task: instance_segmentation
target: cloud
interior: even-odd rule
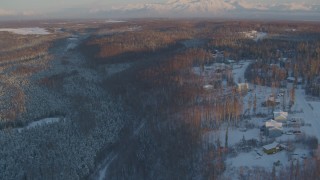
[[[6,9],[1,9],[0,7],[0,16],[12,16],[17,14],[15,11]]]
[[[37,13],[34,11],[23,11],[21,14],[24,16],[34,16],[38,14],[39,13]]]

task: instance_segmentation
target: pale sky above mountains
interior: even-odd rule
[[[67,17],[74,11],[80,13],[80,12],[84,14],[84,16],[90,15],[94,15],[96,9],[107,11],[113,9],[116,7],[126,6],[129,4],[135,5],[136,4],[152,4],[156,3],[163,4],[169,1],[176,1],[174,0],[0,0],[0,17],[4,18],[7,17],[39,17],[39,15],[49,18],[59,14],[61,16],[65,15]],[[303,3],[311,6],[316,5],[320,8],[320,0],[304,0],[303,2],[299,0],[238,0],[243,2],[261,4],[274,4]],[[237,2],[237,0],[220,0],[221,2],[226,1],[230,1]],[[188,0],[180,0],[180,2],[188,2]]]

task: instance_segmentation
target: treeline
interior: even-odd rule
[[[284,68],[282,68],[276,65],[271,65],[266,63],[260,62],[255,62],[257,63],[250,64],[245,73],[245,76],[249,82],[259,85],[268,86],[279,87],[283,86],[283,81],[285,81],[288,76],[288,71]]]
[[[23,49],[18,50],[7,53],[2,53],[1,57],[0,58],[0,64],[9,64],[16,60],[16,64],[17,63],[20,61],[36,59],[37,58],[39,59],[44,57],[44,56],[48,55],[48,48],[51,46],[48,44],[43,44],[36,46],[32,47],[28,47]]]
[[[190,39],[192,36],[192,31],[168,31],[146,30],[142,29],[141,31],[137,31],[121,33],[113,35],[102,37],[97,37],[88,42],[86,46],[93,48],[97,48],[97,53],[95,53],[95,58],[101,61],[104,61],[109,58],[116,56],[122,55],[127,53],[136,54],[141,53],[154,52],[159,49],[163,48],[167,48],[168,46],[176,44],[177,41],[185,39]]]

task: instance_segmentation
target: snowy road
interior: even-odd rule
[[[245,82],[245,72],[247,68],[252,62],[253,61],[248,60],[246,61],[240,61],[239,64],[234,65],[233,68],[233,75],[235,83],[238,83],[238,80],[243,81],[241,82]]]
[[[302,109],[304,111],[296,116],[302,117],[304,119],[305,123],[310,123],[311,125],[310,131],[306,132],[305,133],[309,135],[313,135],[320,139],[320,121],[319,123],[320,115],[320,102],[308,102],[305,97],[305,93],[303,89],[296,89],[295,103],[293,107],[291,108],[294,110],[298,110]]]
[[[100,166],[101,167],[97,168],[101,170],[97,171],[97,175],[92,178],[93,179],[101,180],[105,180],[107,176],[107,170],[112,162],[118,157],[118,154],[116,154],[113,152],[111,152]]]
[[[109,166],[113,163],[114,160],[118,158],[119,154],[117,150],[117,148],[125,148],[127,147],[122,145],[127,144],[125,143],[129,142],[138,135],[145,125],[146,123],[146,121],[142,121],[138,127],[134,130],[131,136],[121,141],[123,142],[119,143],[121,145],[120,147],[116,147],[109,153],[108,154],[104,160],[96,169],[91,175],[89,179],[94,180],[103,180],[107,178],[108,170]]]

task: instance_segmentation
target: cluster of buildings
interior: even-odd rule
[[[301,118],[293,117],[289,120],[288,117],[288,112],[280,111],[277,111],[273,112],[273,119],[271,119],[265,122],[265,124],[261,127],[261,131],[265,136],[270,138],[273,139],[281,136],[285,133],[289,135],[292,134],[299,134],[302,132],[299,130],[293,130],[286,132],[282,131],[284,126],[289,127],[297,127],[299,128],[302,124],[303,126],[303,121]],[[263,146],[263,151],[268,154],[272,154],[277,152],[283,149],[286,149],[286,146],[278,143],[275,140],[273,143]]]
[[[266,121],[264,126],[262,126],[261,130],[264,134],[265,135],[271,138],[275,138],[281,136],[283,133],[283,123],[285,123],[287,121],[288,117],[288,112],[280,111],[275,111],[273,114],[274,118],[267,121]]]

